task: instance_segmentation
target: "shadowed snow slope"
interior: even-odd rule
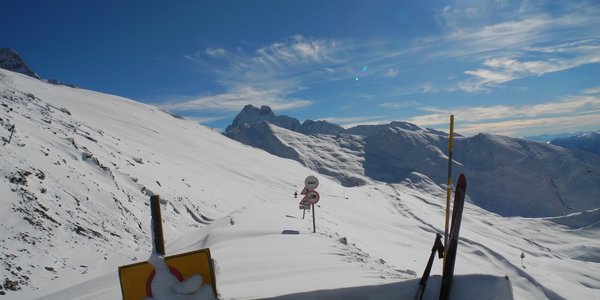
[[[306,293],[317,296],[339,295],[342,300],[354,288],[364,294],[380,295],[400,285],[412,290],[426,263],[436,233],[443,232],[445,191],[424,175],[413,171],[402,183],[388,184],[370,180],[361,186],[349,188],[292,160],[279,158],[231,140],[194,122],[176,118],[154,107],[119,97],[84,90],[52,85],[13,72],[0,70],[0,137],[8,141],[11,127],[15,128],[12,138],[0,150],[0,231],[0,278],[6,299],[120,299],[117,266],[147,260],[151,254],[148,195],[160,193],[168,255],[209,247],[217,266],[217,287],[222,299],[254,299]],[[453,291],[459,295],[490,295],[489,286],[495,286],[492,299],[511,299],[504,276],[509,276],[515,299],[592,299],[597,297],[600,286],[600,229],[592,219],[598,214],[594,211],[560,220],[568,227],[547,219],[505,218],[468,203],[465,208],[456,268],[459,277]],[[304,178],[311,173],[319,177],[321,199],[316,208],[317,233],[313,233],[311,211],[303,219],[293,192],[302,188]],[[439,290],[439,278],[434,276],[428,287],[428,294]],[[431,274],[440,275],[442,263],[437,259]],[[361,154],[343,153],[347,160]],[[522,266],[519,254],[526,253]],[[480,282],[476,286],[459,282]],[[360,152],[360,145],[348,144],[356,149]]]

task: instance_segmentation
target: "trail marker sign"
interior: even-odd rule
[[[304,210],[303,215],[304,220],[304,215],[307,209],[312,209],[313,221],[313,233],[316,233],[315,213],[315,209],[314,205],[319,201],[320,197],[319,193],[314,190],[319,186],[319,180],[314,176],[311,175],[306,177],[304,182],[305,186],[300,195],[305,195],[299,205],[299,208]]]
[[[310,204],[308,200],[307,200],[305,196],[300,202],[299,205],[301,210],[302,209],[310,209]]]
[[[216,298],[217,297],[216,280],[214,269],[209,248],[176,255],[165,257],[165,261],[169,268],[171,273],[180,281],[186,280],[195,275],[201,275],[203,279],[203,285],[211,285]],[[119,267],[119,275],[123,300],[142,300],[152,297],[152,291],[151,284],[156,272],[154,266],[148,262],[142,262],[134,264]]]
[[[300,194],[302,195],[306,195],[309,191],[309,189],[305,187],[304,187]]]
[[[317,203],[319,201],[320,197],[319,193],[317,191],[311,190],[306,195],[304,199],[306,199],[307,200],[309,204],[313,205]]]
[[[305,189],[312,190],[316,189],[318,187],[319,183],[318,179],[314,176],[311,175],[311,176],[306,177],[305,182]]]

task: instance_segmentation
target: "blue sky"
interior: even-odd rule
[[[394,120],[409,121],[425,127],[447,130],[450,114],[455,114],[457,131],[467,135],[486,132],[517,136],[600,129],[600,1],[396,1],[314,1],[62,1],[4,0],[0,26],[0,47],[14,48],[40,76],[78,85],[85,88],[118,95],[153,104],[215,128],[224,129],[245,104],[270,105],[277,114],[286,114],[300,119],[327,120],[345,126],[386,123]]]

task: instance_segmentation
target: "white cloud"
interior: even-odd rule
[[[393,78],[397,77],[399,74],[400,73],[398,69],[394,68],[388,68],[384,73],[384,77]]]
[[[195,99],[161,105],[161,108],[173,111],[238,111],[248,104],[252,104],[258,106],[265,105],[269,106],[275,110],[284,110],[303,107],[311,105],[313,101],[304,99],[296,99],[289,97],[288,92],[279,90],[261,90],[248,86],[243,86],[221,94],[199,97]]]
[[[391,100],[404,95],[449,91],[483,92],[505,85],[510,81],[533,76],[538,76],[600,61],[600,46],[597,29],[600,24],[597,7],[588,8],[583,5],[557,5],[569,9],[555,15],[541,11],[533,6],[494,1],[457,1],[465,5],[459,7],[455,2],[439,13],[445,22],[444,33],[439,36],[416,40],[408,46],[404,41],[380,40],[361,41],[344,39],[325,39],[300,36],[293,36],[261,47],[229,50],[216,47],[204,49],[194,57],[202,60],[204,72],[213,72],[219,89],[226,92],[210,96],[198,97],[198,101],[179,105],[179,107],[209,108],[238,106],[248,99],[246,95],[257,95],[262,101],[292,107],[303,107],[314,103],[300,96],[299,90],[310,90],[318,94],[328,82],[340,90],[345,99],[359,100],[364,93],[372,94],[373,99],[380,99],[385,108],[401,108],[402,104],[394,104]],[[367,64],[372,75],[366,82],[377,89],[346,89],[338,82],[351,81],[357,76],[357,68]],[[271,98],[246,92],[240,86],[264,93]],[[428,70],[440,70],[439,74],[422,74]],[[399,81],[401,75],[407,79]]]
[[[560,117],[567,115],[584,114],[600,109],[600,96],[584,95],[566,97],[561,101],[544,103],[529,105],[516,105],[514,106],[502,105],[474,107],[458,107],[445,109],[432,107],[423,108],[423,110],[431,113],[429,114],[413,117],[408,121],[421,126],[442,125],[448,123],[448,116],[453,113],[457,119],[465,123],[490,122],[498,122],[509,119],[520,119],[547,118],[551,116]]]
[[[283,110],[310,106],[314,101],[297,96],[298,92],[304,90],[306,82],[317,81],[323,81],[325,75],[331,81],[332,74],[336,74],[336,66],[329,65],[336,62],[336,55],[342,46],[341,42],[331,39],[321,39],[309,38],[297,35],[280,42],[276,42],[254,50],[246,51],[228,51],[222,48],[207,48],[200,52],[184,57],[201,65],[203,70],[214,73],[218,86],[223,92],[207,96],[199,96],[194,99],[186,99],[182,101],[174,101],[162,106],[173,111],[200,111],[204,110],[219,111],[238,111],[246,104],[267,105],[277,110]],[[324,72],[309,72],[312,70],[324,70]],[[215,59],[210,61],[207,57]]]
[[[515,75],[507,72],[502,72],[489,70],[485,69],[481,69],[473,71],[465,71],[465,74],[470,75],[475,77],[475,79],[460,82],[459,87],[464,90],[470,92],[477,92],[487,90],[487,87],[494,86],[515,79]]]
[[[383,103],[379,104],[379,106],[390,109],[399,109],[403,108],[416,106],[420,104],[413,100],[408,100],[410,101],[392,102]]]
[[[377,125],[390,123],[392,120],[387,119],[383,116],[374,116],[365,116],[343,117],[334,117],[322,118],[318,120],[323,120],[328,122],[337,124],[347,129],[359,125]]]
[[[214,58],[227,56],[227,52],[225,49],[221,48],[206,48],[204,52],[207,55]]]
[[[431,50],[428,54],[431,58],[460,58],[470,62],[479,63],[482,67],[463,71],[469,77],[459,82],[457,87],[468,92],[477,92],[488,91],[505,83],[517,79],[561,71],[587,64],[600,63],[600,47],[598,29],[600,25],[600,6],[592,2],[575,3],[571,2],[558,3],[552,11],[541,11],[539,5],[508,3],[501,5],[496,1],[458,1],[446,7],[439,13],[440,21],[447,31],[446,36],[431,39],[427,44]]]
[[[320,64],[323,63],[333,62],[336,51],[340,45],[338,41],[330,39],[316,39],[308,38],[298,35],[287,41],[273,43],[265,47],[260,48],[256,50],[255,56],[251,58],[251,63],[256,65],[256,67],[271,68],[292,67],[314,63]]]
[[[459,87],[468,92],[476,92],[488,90],[490,88],[509,81],[526,77],[535,76],[541,76],[547,73],[551,73],[565,70],[577,67],[582,65],[596,63],[600,62],[600,45],[588,45],[583,51],[580,45],[573,49],[563,49],[560,57],[558,56],[541,60],[535,60],[523,61],[513,57],[498,57],[485,60],[483,65],[489,68],[471,71],[470,69],[464,73],[473,77],[459,83]]]
[[[578,114],[571,116],[562,116],[531,118],[523,118],[515,120],[492,122],[458,124],[456,131],[460,132],[461,134],[472,135],[482,132],[492,133],[518,137],[545,133],[550,134],[579,131],[583,128],[588,128],[592,129],[600,127],[600,113],[596,112],[594,113]]]
[[[597,88],[592,88],[584,90],[583,93],[586,94],[600,94],[600,87],[595,87]]]
[[[185,116],[184,118],[188,120],[194,121],[198,123],[207,123],[220,120],[229,119],[232,117],[229,115],[225,116]]]

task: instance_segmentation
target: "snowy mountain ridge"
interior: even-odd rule
[[[488,210],[506,216],[549,217],[579,212],[600,207],[600,156],[571,150],[543,143],[496,135],[483,133],[472,137],[455,136],[454,144],[453,171],[476,175],[471,178],[475,183],[470,191],[471,199],[474,203]],[[415,172],[426,175],[439,185],[444,186],[446,182],[448,136],[444,133],[405,122],[394,122],[383,125],[362,125],[333,134],[315,133],[308,135],[273,123],[264,124],[270,120],[253,121],[249,120],[242,126],[231,125],[226,135],[243,143],[263,149],[272,154],[296,160],[306,166],[323,174],[334,176],[343,186],[355,186],[365,184],[374,180],[390,183],[400,183]],[[244,115],[243,110],[238,117]]]
[[[313,171],[292,160],[280,158],[231,140],[194,122],[174,117],[155,107],[119,97],[86,90],[53,85],[13,72],[0,70],[0,137],[7,141],[0,149],[0,202],[5,209],[0,212],[0,281],[0,299],[120,299],[118,266],[147,260],[150,255],[150,231],[149,194],[160,194],[168,255],[209,247],[217,266],[217,286],[221,299],[307,298],[347,299],[349,295],[357,297],[412,299],[436,233],[443,232],[445,190],[424,174],[413,172],[402,182],[389,184],[366,178],[364,186],[344,187],[334,178]],[[600,288],[599,209],[550,218],[502,217],[466,203],[456,268],[457,280],[452,294],[457,298],[488,299],[518,299],[594,299]],[[319,176],[321,199],[316,208],[317,233],[313,233],[310,214],[304,219],[292,192],[302,189],[304,177],[311,174]],[[350,161],[361,154],[361,138],[340,146],[352,151],[328,154],[347,157],[349,174],[361,165]],[[438,299],[440,261],[436,260],[424,299]],[[306,136],[267,123],[268,127],[304,141]],[[323,141],[323,156],[334,143]],[[523,263],[519,257],[521,251],[527,253]],[[467,173],[469,183],[476,176]],[[427,142],[429,135],[420,135]]]
[[[600,130],[595,132],[589,132],[576,134],[568,137],[556,138],[550,141],[550,144],[560,146],[564,148],[577,149],[593,153],[600,155]]]

